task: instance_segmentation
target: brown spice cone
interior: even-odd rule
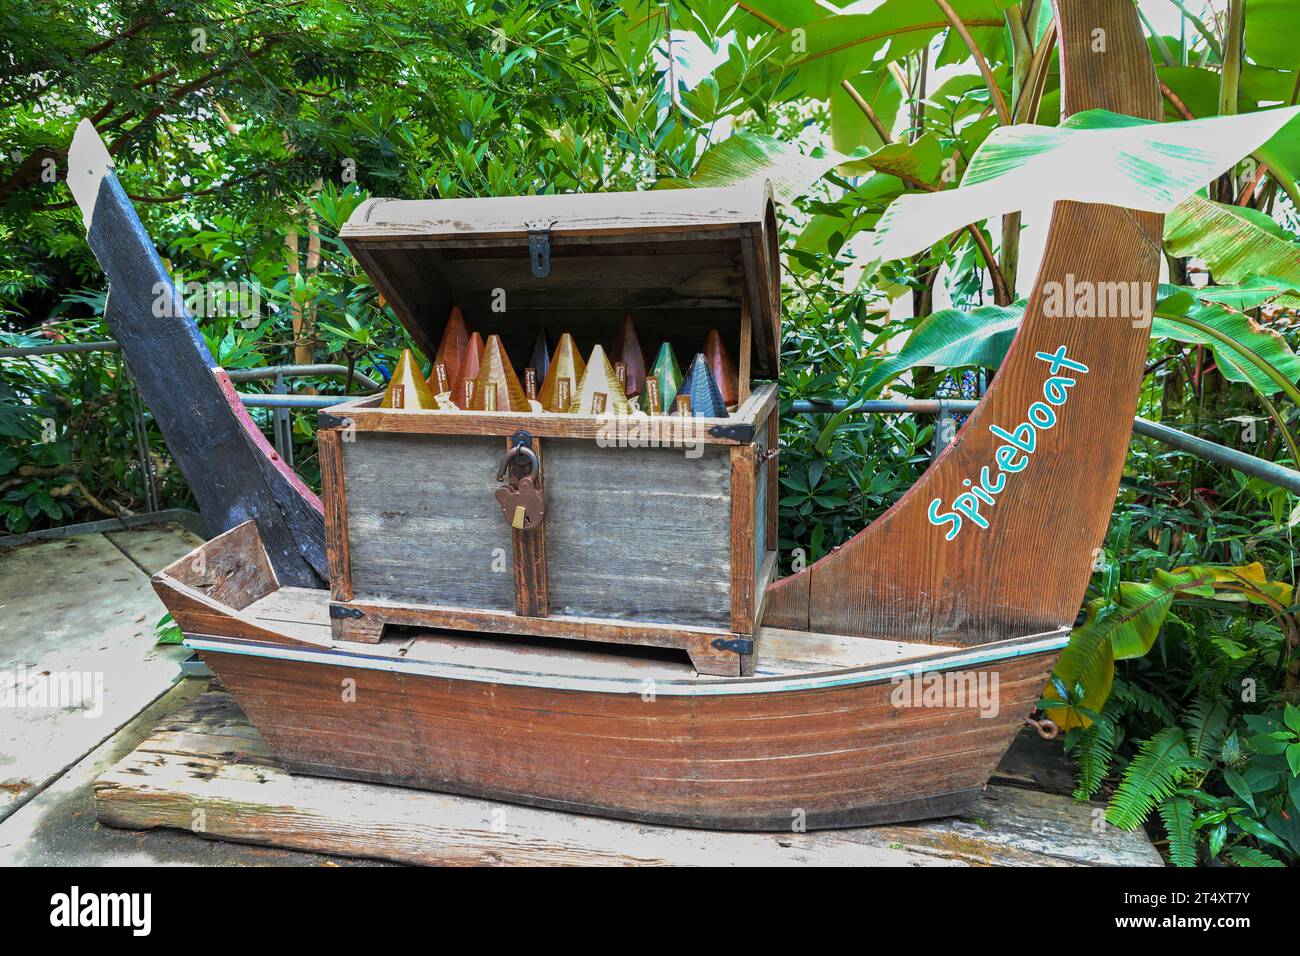
[[[494,334],[489,336],[482,353],[473,396],[468,408],[477,411],[492,410],[499,411],[526,412],[532,410],[521,384],[509,360],[499,336]],[[485,402],[489,385],[495,386],[495,409],[487,409]]]
[[[626,379],[625,394],[628,398],[640,395],[644,389],[647,362],[645,353],[637,332],[635,323],[630,315],[626,315],[622,328],[609,354],[610,360],[615,363],[623,363],[626,369]]]
[[[466,324],[460,309],[454,306],[449,317],[434,359],[434,369],[440,363],[445,365],[448,383],[453,383],[457,379],[467,351],[469,342],[469,335]],[[429,385],[437,391],[432,372]]]

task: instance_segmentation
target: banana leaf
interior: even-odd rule
[[[904,195],[892,204],[878,224],[872,256],[882,262],[913,255],[966,225],[1039,203],[1067,199],[1167,213],[1195,191],[1275,136],[1289,122],[1300,121],[1300,106],[1176,123],[1154,123],[1102,110],[1078,112],[1054,128],[1027,124],[995,129],[976,152],[958,188],[934,193]]]
[[[1239,567],[1213,566],[1189,566],[1169,571],[1157,570],[1151,582],[1120,582],[1114,604],[1101,597],[1088,602],[1086,622],[1074,631],[1054,670],[1052,682],[1044,694],[1044,701],[1062,701],[1062,707],[1044,703],[1045,714],[1063,729],[1088,726],[1092,721],[1090,714],[1099,713],[1110,693],[1114,677],[1114,661],[1144,657],[1152,647],[1176,599],[1181,596],[1202,598],[1244,600],[1276,609],[1292,601],[1291,585],[1268,580],[1259,562]],[[1074,696],[1075,685],[1082,685],[1082,696]]]
[[[1240,309],[1254,307],[1288,287],[1275,285],[1266,287],[1218,288],[1199,290],[1162,285],[1152,326],[1153,336],[1210,347],[1220,370],[1227,380],[1246,383],[1267,394],[1279,392],[1279,385],[1243,354],[1198,330],[1175,321],[1181,314],[1200,320],[1259,354],[1292,382],[1300,381],[1300,358],[1278,332],[1255,325]],[[1024,315],[1024,300],[1006,307],[984,306],[968,311],[949,309],[933,313],[918,324],[900,352],[880,364],[864,387],[868,394],[914,366],[945,368],[969,366],[999,367]],[[1204,293],[1216,294],[1221,301],[1213,301]]]
[[[1271,277],[1300,289],[1300,244],[1291,240],[1275,221],[1256,211],[1217,203],[1195,194],[1182,201],[1166,218],[1165,242],[1171,255],[1182,257],[1195,256],[1204,260],[1218,283],[1237,284],[1248,282],[1260,276]],[[1295,296],[1286,296],[1278,302],[1289,307],[1300,303]]]
[[[987,305],[968,311],[954,309],[942,310],[929,315],[918,324],[903,347],[896,355],[882,363],[866,381],[864,391],[869,394],[907,370],[916,366],[937,367],[980,366],[993,368],[1000,364],[1021,322],[1025,305],[1023,300],[1006,307]]]
[[[734,21],[738,34],[770,38],[773,28],[788,35],[790,55],[783,68],[794,76],[785,93],[790,96],[808,96],[825,101],[842,81],[859,76],[882,54],[895,61],[929,46],[935,38],[951,28],[948,19],[937,6],[915,0],[885,0],[866,13],[830,13],[827,6],[818,7],[819,17],[809,20],[809,4],[784,0],[751,0],[740,9],[749,16],[738,16]],[[1001,35],[1006,23],[994,0],[949,0],[954,9],[975,36],[986,56],[995,61],[1003,56]],[[969,56],[962,44],[963,59]]]

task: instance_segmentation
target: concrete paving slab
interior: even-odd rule
[[[187,832],[171,830],[132,831],[103,826],[96,821],[93,790],[95,779],[141,744],[164,719],[211,687],[208,680],[189,679],[179,682],[142,711],[124,727],[0,824],[0,866],[112,866],[135,865],[168,866],[296,866],[383,865],[374,861],[346,859],[237,843],[207,840]]]
[[[162,565],[186,553],[200,540],[175,528],[145,528],[112,532],[118,543],[102,532],[28,544],[0,552],[0,821],[6,818],[62,772],[80,760],[166,690],[178,677],[179,663],[188,653],[181,647],[155,647],[153,629],[165,612],[141,566]]]

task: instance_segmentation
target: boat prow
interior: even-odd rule
[[[699,677],[686,660],[600,645],[432,631],[408,632],[367,645],[331,641],[326,590],[279,586],[253,522],[221,535],[154,577],[156,587],[188,638],[291,770],[473,795],[542,807],[674,825],[747,830],[796,830],[893,822],[963,812],[982,788],[1035,704],[1069,632],[1063,629],[971,647],[920,644],[764,628],[759,633],[755,677]]]

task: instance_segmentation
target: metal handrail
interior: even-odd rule
[[[274,433],[277,452],[292,466],[292,442],[287,413],[291,409],[320,409],[345,401],[350,396],[313,396],[284,394],[282,382],[284,378],[349,374],[347,366],[333,364],[275,366],[227,371],[232,381],[277,380],[277,394],[238,394],[241,403],[248,407],[263,407],[275,410]],[[1300,495],[1300,472],[1159,423],[1136,417],[1133,426],[1134,432],[1195,456],[1223,465]],[[870,400],[854,403],[847,399],[821,400],[798,399],[791,402],[790,409],[795,413],[837,413],[852,406],[853,411],[862,414],[929,414],[944,418],[952,414],[968,414],[976,408],[978,401],[951,399],[900,399]],[[96,351],[120,351],[119,343],[110,340],[56,345],[0,348],[0,358]],[[352,368],[349,380],[376,392],[383,386]],[[943,447],[936,442],[936,453]],[[141,466],[149,473],[147,463]]]
[[[1300,495],[1300,472],[1284,466],[1140,417],[1134,417],[1134,432],[1195,456],[1229,467]],[[865,414],[969,414],[979,403],[972,400],[908,400],[871,400],[854,404],[847,399],[830,400],[793,400],[790,410],[796,413],[833,413],[843,411],[853,405],[853,410]]]

